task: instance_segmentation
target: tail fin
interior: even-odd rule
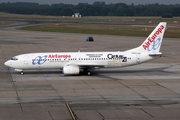
[[[150,54],[151,55],[155,54],[159,55],[157,54],[160,53],[160,49],[164,34],[166,27],[166,22],[161,22],[152,32],[140,46],[136,48],[126,51],[129,52],[146,52]]]

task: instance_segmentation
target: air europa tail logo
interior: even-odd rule
[[[143,48],[146,50],[150,45],[157,37],[160,33],[162,33],[163,28],[164,30],[164,26],[162,24],[159,29],[153,34],[153,36],[148,38],[148,41],[143,44]]]
[[[161,44],[161,38],[157,38],[159,39],[154,40],[152,44],[146,49],[149,51],[150,51],[158,49]]]

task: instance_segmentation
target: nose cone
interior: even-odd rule
[[[11,66],[11,62],[9,60],[5,62],[4,65],[10,67]]]

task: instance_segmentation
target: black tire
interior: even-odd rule
[[[89,71],[87,71],[87,75],[90,76],[92,73]]]
[[[22,71],[19,73],[22,75],[24,75],[24,72]]]

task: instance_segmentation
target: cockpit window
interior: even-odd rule
[[[18,60],[18,58],[14,57],[12,57],[11,60]]]

